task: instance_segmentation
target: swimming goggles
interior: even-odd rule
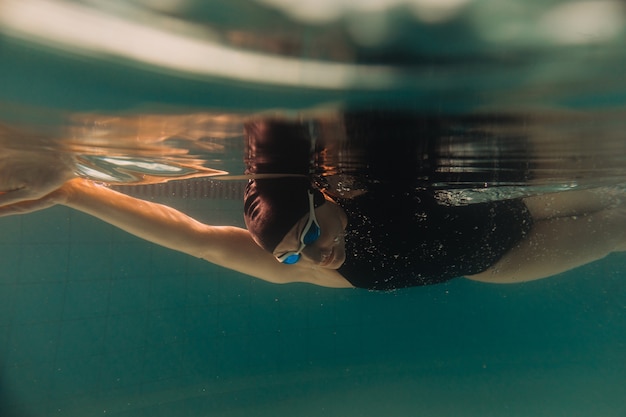
[[[297,251],[289,251],[275,258],[282,263],[291,265],[297,263],[301,257],[301,253],[307,245],[309,245],[316,241],[320,236],[321,230],[315,215],[314,198],[313,193],[309,190],[309,218],[300,236],[300,245]]]

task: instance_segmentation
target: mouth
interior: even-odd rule
[[[319,265],[323,267],[328,265],[332,263],[335,259],[335,248],[333,247],[328,254],[322,256],[322,258],[319,264]]]

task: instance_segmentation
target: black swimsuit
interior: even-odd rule
[[[438,204],[432,191],[391,189],[386,186],[373,187],[368,193],[354,199],[337,201],[349,216],[346,239],[346,261],[338,270],[353,286],[375,290],[384,290],[441,283],[456,277],[475,274],[483,271],[495,263],[527,234],[532,226],[532,218],[522,200],[499,201],[461,206],[447,206]]]

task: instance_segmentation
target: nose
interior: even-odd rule
[[[330,256],[332,252],[332,248],[321,248],[314,246],[307,246],[302,252],[302,254],[314,262],[319,263],[323,262]]]

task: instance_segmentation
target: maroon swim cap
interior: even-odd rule
[[[294,225],[309,212],[308,190],[312,191],[314,195],[314,206],[319,208],[326,200],[319,190],[313,189],[309,179],[305,177],[287,177],[285,178],[251,180],[247,185],[244,198],[244,217],[246,225],[256,242],[267,251],[272,252]]]

